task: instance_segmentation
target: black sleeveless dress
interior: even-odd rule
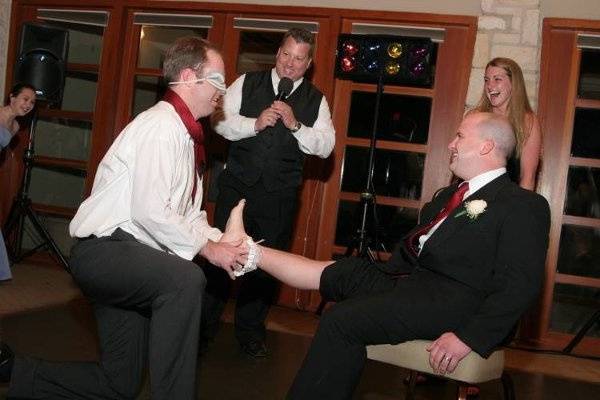
[[[516,183],[519,184],[520,178],[520,159],[521,158],[517,157],[516,152],[513,152],[512,156],[508,159],[506,167],[507,168],[507,172],[511,180]]]

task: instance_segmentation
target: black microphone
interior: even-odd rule
[[[293,82],[290,78],[284,77],[282,77],[278,85],[278,92],[275,98],[275,101],[280,101],[285,100],[285,99],[291,92],[293,88]]]

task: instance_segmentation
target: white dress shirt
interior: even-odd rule
[[[223,107],[213,113],[214,129],[218,134],[231,141],[235,141],[257,135],[254,128],[257,118],[251,118],[240,115],[242,99],[242,89],[245,78],[245,74],[239,77],[228,89],[223,99]],[[312,127],[302,126],[297,132],[293,133],[297,140],[301,151],[306,154],[327,158],[331,153],[335,144],[335,133],[328,104],[324,95],[319,107],[318,116]],[[274,94],[277,91],[280,79],[273,68],[271,74]],[[293,83],[292,93],[298,88],[304,78],[301,78]]]
[[[118,227],[133,235],[137,240],[154,248],[176,254],[190,261],[209,240],[218,241],[223,234],[208,224],[205,212],[201,210],[202,198],[202,181],[194,171],[194,143],[181,119],[169,103],[161,101],[134,119],[118,136],[98,166],[91,195],[80,206],[70,225],[70,236],[83,238],[93,234],[99,237],[111,235]],[[195,179],[197,183],[196,200],[192,202],[192,191]]]
[[[475,193],[484,186],[503,174],[506,173],[506,169],[507,168],[503,167],[495,170],[488,171],[475,177],[468,181],[464,181],[469,183],[469,190],[463,195],[463,200],[467,198]],[[425,243],[434,233],[438,228],[445,220],[447,218],[443,218],[427,232],[428,233],[419,237],[419,254]]]

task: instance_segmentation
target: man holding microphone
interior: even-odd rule
[[[328,104],[324,96],[304,75],[311,65],[314,46],[314,36],[305,29],[293,28],[286,32],[276,55],[276,65],[272,70],[252,72],[242,75],[232,84],[223,100],[223,107],[213,115],[212,122],[216,132],[231,142],[226,167],[219,177],[214,226],[224,228],[231,209],[242,199],[248,200],[244,218],[248,233],[256,239],[264,239],[266,245],[277,249],[288,250],[294,220],[297,210],[298,189],[302,182],[303,163],[306,155],[314,155],[325,159],[332,152],[335,142],[335,133]],[[254,357],[263,357],[267,355],[265,343],[265,319],[277,288],[276,281],[262,271],[243,278],[237,300],[235,315],[235,334],[244,351]],[[208,280],[203,319],[203,340],[208,341],[214,337],[229,291],[230,281],[224,272],[209,265],[205,270]]]

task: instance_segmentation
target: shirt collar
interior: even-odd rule
[[[273,87],[273,90],[276,95],[278,91],[278,87],[280,79],[274,67],[271,71],[271,75]],[[290,94],[294,92],[300,85],[303,81],[305,77],[302,77],[296,81],[293,82],[293,88]]]
[[[489,183],[493,180],[507,172],[505,167],[500,168],[496,169],[480,174],[466,182],[470,183],[469,184],[469,191],[465,194],[464,199],[470,196]]]

